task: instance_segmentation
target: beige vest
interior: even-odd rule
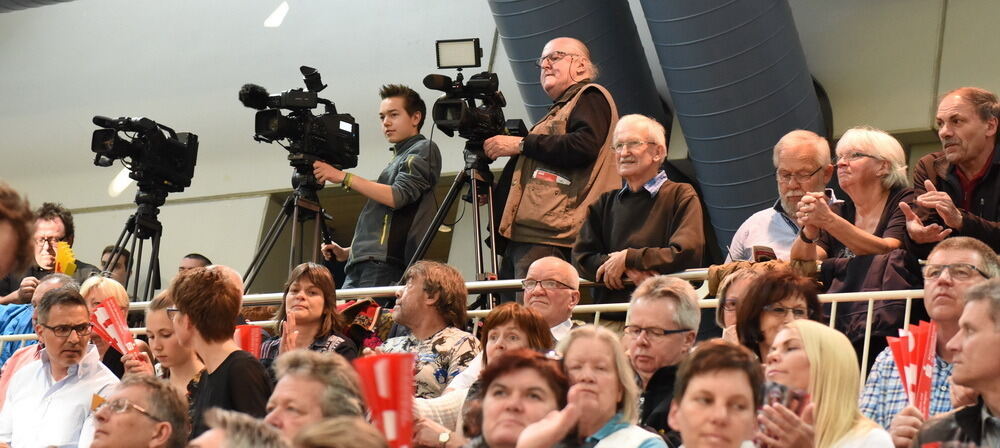
[[[571,247],[586,216],[588,206],[605,192],[621,188],[622,181],[616,170],[613,152],[610,147],[615,126],[618,120],[618,112],[610,93],[599,84],[586,84],[563,107],[555,106],[531,129],[531,134],[562,135],[566,133],[568,119],[582,94],[588,89],[598,89],[606,98],[611,108],[611,121],[607,136],[594,163],[586,167],[576,168],[555,167],[521,155],[515,165],[510,192],[498,230],[503,236],[518,242]]]

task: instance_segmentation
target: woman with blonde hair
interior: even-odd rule
[[[129,298],[125,287],[111,278],[95,275],[87,279],[80,287],[80,293],[87,303],[90,314],[106,300],[111,299],[122,312],[127,315],[129,304]],[[91,341],[97,348],[103,364],[117,376],[121,378],[125,372],[122,356],[117,350],[109,350],[110,344],[95,333],[91,336]],[[145,344],[143,342],[138,348],[143,349]],[[137,344],[141,342],[136,340]]]
[[[790,323],[778,333],[767,357],[766,379],[796,389],[808,391],[808,402],[800,416],[781,404],[766,404],[761,411],[760,422],[764,429],[758,436],[767,446],[773,448],[811,446],[820,448],[893,447],[891,436],[875,422],[861,414],[858,405],[860,369],[851,344],[847,337],[838,331],[819,323],[806,320],[798,320]]]
[[[518,442],[518,448],[554,446],[569,435],[573,439],[569,446],[583,445],[598,448],[655,448],[667,446],[662,437],[637,426],[639,389],[632,368],[617,335],[606,328],[592,325],[586,325],[572,331],[560,342],[557,350],[563,354],[563,366],[571,385],[568,395],[568,403],[561,411],[551,413],[543,419],[525,428]]]

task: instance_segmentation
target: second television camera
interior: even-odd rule
[[[359,127],[351,114],[338,114],[335,104],[331,101],[317,96],[327,86],[321,82],[321,75],[312,67],[300,66],[307,90],[296,88],[272,95],[263,87],[246,83],[239,92],[239,99],[244,106],[258,110],[255,119],[255,140],[269,143],[276,142],[290,152],[289,159],[300,174],[308,172],[307,177],[311,177],[313,161],[319,160],[341,169],[357,167],[359,151]],[[316,115],[311,111],[319,105],[324,104],[324,113]],[[286,116],[281,113],[281,109],[290,110]],[[280,140],[287,140],[289,144],[282,144]]]
[[[478,39],[437,40],[438,68],[457,68],[459,72],[454,81],[446,75],[430,74],[423,79],[425,87],[444,92],[443,96],[436,100],[432,109],[432,116],[435,123],[449,138],[456,133],[479,147],[486,139],[498,135],[527,135],[522,120],[505,121],[502,108],[507,105],[503,94],[499,89],[497,74],[487,71],[470,76],[467,82],[463,82],[462,68],[479,67],[482,54]]]

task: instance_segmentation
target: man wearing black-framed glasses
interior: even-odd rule
[[[22,367],[12,379],[0,417],[0,446],[77,446],[81,439],[92,433],[93,421],[90,417],[91,399],[94,394],[105,396],[118,381],[117,377],[102,364],[97,349],[89,343],[92,332],[87,304],[77,291],[69,288],[58,288],[46,293],[39,304],[35,331],[44,347],[41,358]]]
[[[35,228],[33,236],[34,254],[34,263],[27,271],[13,272],[0,279],[0,304],[18,303],[22,304],[30,302],[33,292],[41,278],[54,272],[56,251],[58,243],[65,242],[72,248],[74,240],[74,227],[72,215],[68,209],[57,203],[43,203],[35,213]],[[77,282],[81,283],[91,275],[101,271],[96,266],[77,260],[76,270],[72,275]]]
[[[694,344],[701,315],[696,292],[688,282],[679,278],[660,275],[652,277],[641,283],[632,295],[622,341],[628,353],[630,363],[640,380],[643,391],[640,400],[640,424],[655,429],[663,436],[671,431],[667,421],[678,366],[687,356]]]

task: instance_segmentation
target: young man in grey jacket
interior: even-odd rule
[[[382,87],[379,93],[382,100],[379,113],[385,138],[391,143],[394,156],[376,180],[369,180],[318,161],[314,163],[314,174],[318,181],[338,183],[348,190],[356,191],[369,198],[359,215],[351,247],[343,247],[335,243],[323,246],[323,253],[328,260],[334,258],[341,262],[346,261],[346,279],[341,288],[355,288],[393,285],[400,279],[408,262],[432,220],[436,207],[433,189],[440,176],[441,158],[438,146],[419,133],[426,116],[426,105],[416,92],[406,86],[390,84]]]

